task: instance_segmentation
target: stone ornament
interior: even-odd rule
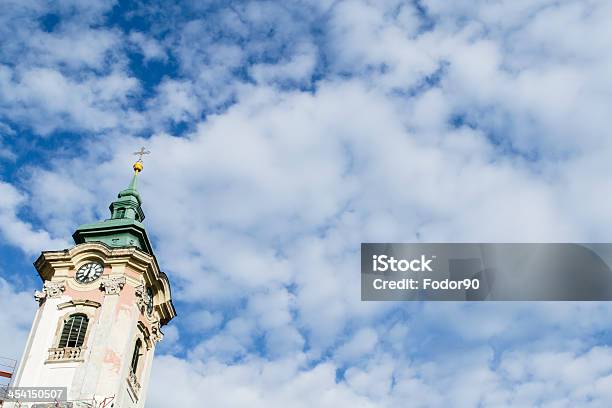
[[[34,298],[37,302],[41,303],[42,302],[46,299],[47,295],[46,293],[47,292],[35,290],[37,291],[34,291]]]
[[[48,297],[53,298],[60,297],[65,290],[66,288],[64,281],[60,282],[46,281],[44,284],[43,290],[47,295]]]
[[[163,333],[161,332],[160,325],[159,321],[157,321],[152,325],[151,330],[151,339],[156,343],[162,340],[163,338]]]
[[[101,285],[100,283],[100,288],[104,290],[106,295],[117,295],[120,293],[126,282],[126,278],[123,276],[118,277],[110,277],[102,280]]]
[[[60,297],[66,289],[65,283],[63,281],[59,282],[49,281],[45,281],[42,291],[34,291],[34,297],[36,301],[41,302],[48,298],[53,298]]]
[[[139,284],[135,289],[135,293],[137,300],[137,306],[143,315],[147,304],[147,295],[144,284]]]
[[[53,298],[60,297],[65,290],[66,288],[64,281],[60,282],[46,281],[43,287],[43,291],[45,292],[48,297]]]
[[[137,306],[143,315],[147,311],[147,307],[151,304],[153,300],[147,290],[147,287],[143,284],[141,284],[135,288],[135,293],[137,300]]]

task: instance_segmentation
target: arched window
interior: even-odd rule
[[[65,321],[58,347],[60,348],[71,347],[80,347],[83,345],[88,324],[88,317],[84,314],[73,314]]]
[[[141,354],[140,352],[142,347],[142,341],[139,339],[137,339],[135,346],[131,363],[131,370],[135,375],[137,372],[138,364]]]

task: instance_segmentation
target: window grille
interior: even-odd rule
[[[65,321],[58,347],[60,348],[73,347],[80,347],[83,345],[88,324],[88,317],[83,314],[73,314]]]

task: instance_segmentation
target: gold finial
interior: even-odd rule
[[[138,155],[139,157],[138,161],[135,162],[133,166],[134,171],[137,173],[141,172],[143,170],[143,166],[142,157],[144,155],[150,154],[150,151],[148,151],[143,147],[141,147],[140,151],[136,152],[134,152],[134,155]]]
[[[134,163],[133,166],[134,171],[137,173],[141,172],[143,169],[143,165],[141,161],[138,161]]]

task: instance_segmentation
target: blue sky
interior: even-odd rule
[[[359,302],[359,242],[464,241],[491,242],[610,242],[612,227],[607,200],[612,194],[608,111],[612,95],[610,43],[612,6],[606,1],[442,1],[350,0],[164,2],[60,1],[3,1],[0,17],[0,316],[0,332],[16,333],[10,341],[0,340],[3,354],[19,358],[36,306],[30,294],[41,285],[31,264],[41,250],[66,248],[77,224],[107,218],[109,202],[130,181],[132,152],[144,145],[150,150],[140,184],[148,229],[160,263],[172,281],[179,317],[165,330],[166,336],[157,353],[147,407],[199,406],[204,394],[208,406],[291,407],[313,406],[414,407],[608,407],[612,397],[611,309],[607,303],[506,303],[464,304]]]

